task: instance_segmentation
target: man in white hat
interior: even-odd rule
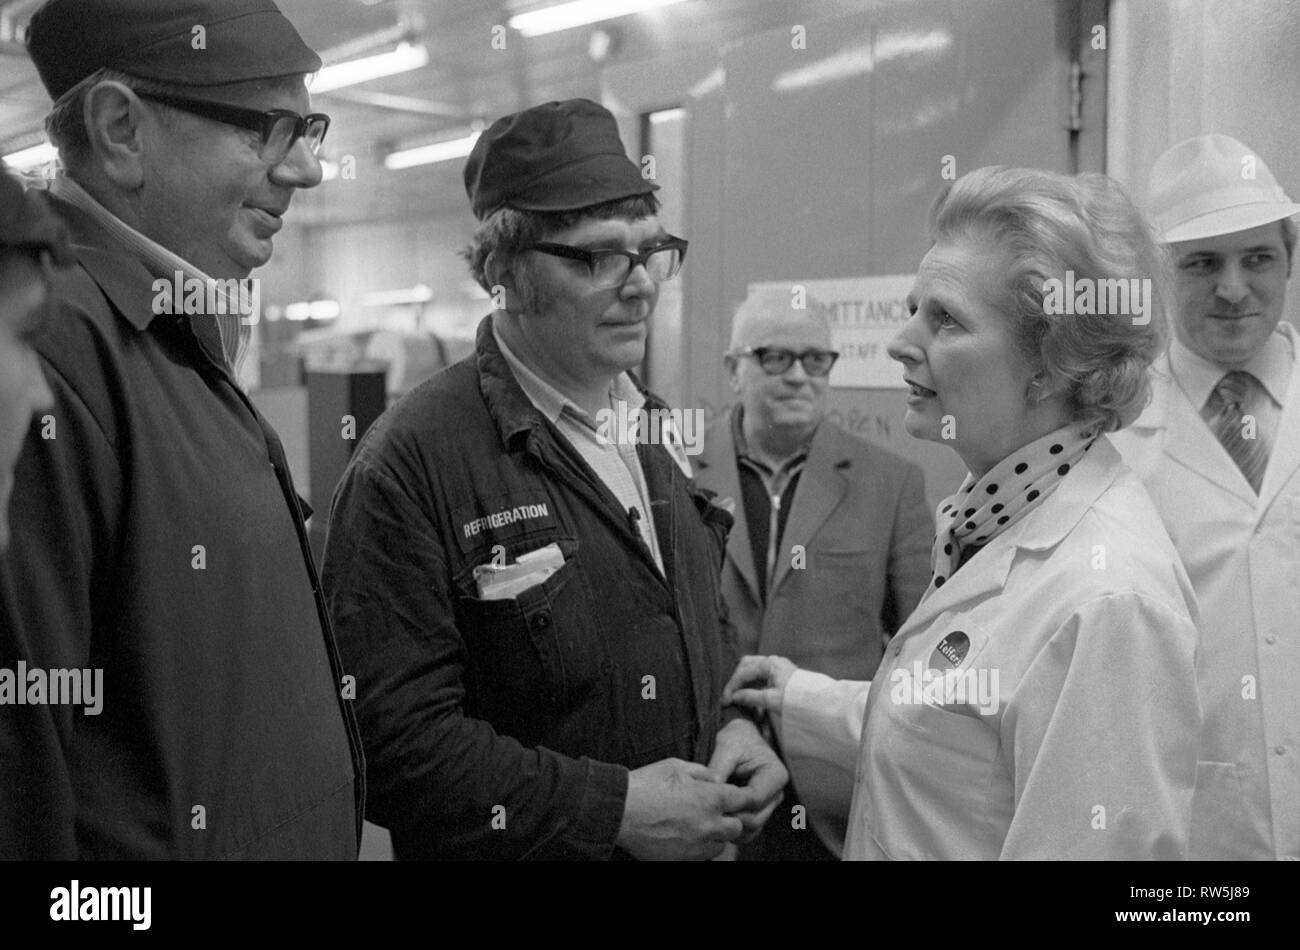
[[[1112,435],[1115,445],[1143,479],[1187,568],[1201,606],[1198,678],[1205,721],[1193,808],[1190,857],[1200,859],[1300,859],[1300,516],[1300,382],[1296,329],[1281,319],[1292,262],[1299,205],[1290,200],[1261,159],[1240,141],[1210,133],[1174,145],[1157,160],[1151,172],[1148,209],[1170,250],[1175,270],[1175,334],[1168,353],[1155,364],[1152,403],[1132,427]]]

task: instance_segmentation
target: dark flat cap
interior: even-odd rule
[[[28,51],[49,94],[56,100],[69,89],[101,68],[110,68],[142,79],[187,86],[214,86],[243,81],[317,72],[322,62],[271,0],[49,0],[32,16],[27,35]]]
[[[16,248],[35,251],[48,250],[56,263],[62,266],[68,266],[76,262],[64,226],[48,205],[42,192],[25,192],[19,181],[7,172],[0,171],[0,252]]]
[[[522,210],[567,211],[654,191],[659,187],[642,176],[639,167],[627,157],[614,116],[602,106],[584,98],[550,102],[496,120],[478,139],[465,165],[464,179],[473,212],[480,221],[503,205]]]

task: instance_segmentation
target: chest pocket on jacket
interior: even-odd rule
[[[1009,820],[1010,784],[999,757],[1000,741],[996,716],[1001,707],[1000,682],[982,657],[990,635],[961,615],[946,614],[928,628],[894,640],[890,653],[896,648],[905,656],[889,672],[873,680],[873,699],[868,718],[869,750],[884,778],[881,804],[873,794],[869,806],[870,825],[878,847],[895,859],[974,858],[991,856],[966,849],[999,839],[997,829]],[[988,719],[979,717],[979,707],[984,705]],[[912,790],[904,796],[898,789]]]
[[[857,632],[846,641],[855,646],[861,645],[864,632],[863,616],[869,612],[875,614],[868,623],[878,627],[886,568],[887,549],[880,547],[864,550],[825,550],[813,546],[807,553],[807,570],[787,572],[784,583],[801,585],[824,603],[837,605],[835,611],[826,611],[825,624],[840,633]],[[781,556],[790,557],[792,553],[787,549]]]
[[[576,540],[564,538],[556,540],[565,562],[554,574],[511,599],[490,600],[464,595],[458,597],[458,622],[467,647],[469,694],[465,701],[472,714],[486,719],[500,732],[531,745],[540,744],[556,721],[600,691],[606,659],[604,644],[592,612],[592,600],[578,559],[579,545]]]

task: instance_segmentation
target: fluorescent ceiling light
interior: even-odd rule
[[[419,284],[412,288],[387,291],[378,291],[365,294],[362,299],[362,307],[386,307],[427,303],[433,300],[434,295],[432,289],[428,285]]]
[[[873,72],[877,65],[897,59],[908,58],[915,60],[942,55],[952,47],[953,37],[949,31],[940,29],[927,32],[907,31],[880,35],[874,42],[863,42],[808,65],[779,74],[773,81],[771,87],[774,92],[789,92],[842,81]]]
[[[659,125],[671,122],[683,120],[686,118],[686,112],[684,108],[671,108],[655,112],[650,114],[650,121],[652,125]]]
[[[386,156],[384,160],[385,167],[391,170],[398,170],[460,158],[468,156],[481,133],[473,132],[465,137],[394,152]]]
[[[58,150],[51,144],[47,142],[3,156],[3,162],[18,172],[29,171],[50,164],[58,159]]]
[[[326,92],[417,69],[426,65],[429,59],[427,48],[423,44],[417,45],[404,42],[389,52],[327,66],[321,69],[309,87],[313,94]]]
[[[620,17],[630,14],[654,9],[682,2],[684,0],[573,0],[552,6],[513,15],[507,24],[525,36],[535,36]]]
[[[692,98],[702,97],[722,87],[725,83],[725,70],[722,66],[718,66],[707,76],[689,90],[688,96]]]
[[[341,313],[341,306],[338,301],[326,299],[324,300],[295,302],[288,305],[285,309],[285,317],[291,321],[304,321],[308,320],[327,321],[337,319]]]

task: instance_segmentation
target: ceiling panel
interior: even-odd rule
[[[787,24],[882,5],[868,0],[691,0],[665,9],[528,39],[512,31],[505,32],[505,49],[493,48],[494,27],[505,25],[510,14],[506,2],[466,0],[278,0],[281,7],[311,46],[325,53],[402,25],[411,25],[430,53],[429,64],[418,70],[315,97],[314,106],[334,118],[324,152],[330,158],[352,157],[357,178],[333,181],[295,202],[299,223],[336,223],[438,213],[463,208],[459,161],[396,172],[382,168],[382,157],[393,148],[460,136],[475,120],[487,121],[530,104],[574,96],[598,97],[602,67],[588,53],[593,33],[600,28],[614,39],[608,61],[642,60],[690,46],[723,48],[735,38]],[[28,59],[13,47],[0,44],[0,155],[39,140],[41,123],[49,102]],[[22,23],[34,6],[26,0],[3,0],[0,11],[19,8]]]

